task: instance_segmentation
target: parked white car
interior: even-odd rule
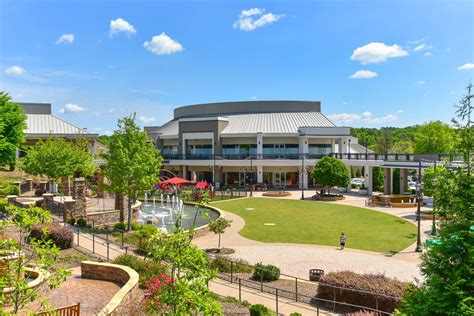
[[[408,189],[411,190],[416,190],[416,182],[412,181],[411,181],[409,182],[408,183]]]
[[[353,184],[357,186],[362,186],[364,184],[364,180],[359,178],[354,178],[352,179],[351,180],[351,184]]]

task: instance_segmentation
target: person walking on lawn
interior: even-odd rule
[[[346,235],[345,237],[344,233],[341,233],[340,239],[340,243],[341,249],[342,250],[344,249],[346,240]]]

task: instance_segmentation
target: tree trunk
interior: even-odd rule
[[[221,243],[221,235],[219,232],[218,237],[218,250],[220,253]]]
[[[128,213],[127,230],[130,231],[131,229],[132,212],[132,201],[130,197],[130,194],[128,194]]]

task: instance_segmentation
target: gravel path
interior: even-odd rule
[[[422,277],[418,266],[420,262],[420,254],[413,251],[416,245],[412,245],[405,250],[392,256],[388,256],[378,253],[347,248],[342,251],[330,246],[268,243],[259,242],[242,237],[239,232],[245,225],[244,219],[234,214],[225,212],[224,216],[232,221],[232,225],[221,237],[223,247],[231,248],[236,251],[231,257],[245,260],[253,264],[260,262],[277,265],[283,273],[303,278],[308,278],[308,270],[314,268],[320,268],[327,272],[349,270],[361,273],[382,273],[389,277],[397,278],[404,281],[413,281]],[[370,208],[372,210],[379,211],[398,216],[411,222],[415,223],[414,209]],[[217,244],[217,235],[209,234],[196,238],[193,242],[201,248],[215,248]],[[353,195],[348,195],[342,204],[364,207],[365,198]],[[431,227],[431,220],[422,220],[421,228],[423,233],[422,240],[426,239]],[[296,199],[300,196],[300,192],[294,192],[290,198]],[[219,207],[219,201],[212,206]],[[309,190],[305,195],[310,196]]]

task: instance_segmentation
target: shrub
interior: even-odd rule
[[[72,217],[66,220],[66,222],[70,225],[74,226],[76,221],[75,218]]]
[[[0,197],[5,197],[8,195],[19,195],[19,191],[18,186],[10,184],[6,184],[4,185],[0,185]]]
[[[39,239],[52,240],[55,245],[62,249],[67,249],[72,247],[73,241],[74,236],[72,230],[66,227],[53,223],[46,223],[44,224],[38,224],[33,227],[29,236],[30,240],[32,238]],[[43,229],[46,228],[47,230],[46,234],[43,234]]]
[[[134,231],[139,230],[141,226],[139,223],[135,222],[134,221],[131,225],[131,229]]]
[[[268,264],[270,265],[265,265],[261,263],[256,263],[254,272],[252,276],[253,279],[267,281],[274,281],[279,279],[280,275],[280,270],[278,267]]]
[[[230,260],[221,256],[213,258],[209,258],[208,263],[209,261],[209,267],[210,267],[220,272],[230,273],[231,271],[231,260]],[[232,272],[235,273],[252,273],[253,271],[253,267],[247,262],[241,259],[240,259],[233,261],[232,268]]]
[[[138,232],[141,237],[149,238],[158,232],[158,230],[156,226],[152,225],[143,225],[139,228]]]
[[[78,227],[86,227],[87,223],[86,220],[81,217],[81,218],[78,219],[76,223]]]
[[[272,313],[270,309],[265,306],[261,304],[254,304],[256,305],[252,305],[249,310],[251,316],[263,316],[272,315]]]
[[[359,274],[349,271],[342,271],[328,273],[321,277],[318,288],[317,297],[330,300],[334,300],[334,294],[336,294],[336,301],[343,302],[363,306],[370,308],[376,308],[388,312],[392,312],[400,300],[400,298],[407,287],[408,283],[386,277],[381,274]],[[334,291],[333,286],[345,288]],[[367,291],[363,293],[353,290]]]
[[[114,228],[118,230],[125,231],[127,229],[127,225],[123,222],[118,222],[120,223],[116,223],[114,226]]]
[[[159,276],[167,271],[166,266],[151,260],[145,260],[137,256],[130,254],[124,254],[117,257],[113,262],[113,263],[126,266],[131,268],[135,270],[139,275],[139,285],[141,288],[145,288],[148,281],[155,277]]]
[[[302,316],[302,314],[297,312],[293,312],[289,315],[292,316]]]
[[[6,208],[8,204],[8,200],[5,198],[0,198],[0,213],[6,213]]]

